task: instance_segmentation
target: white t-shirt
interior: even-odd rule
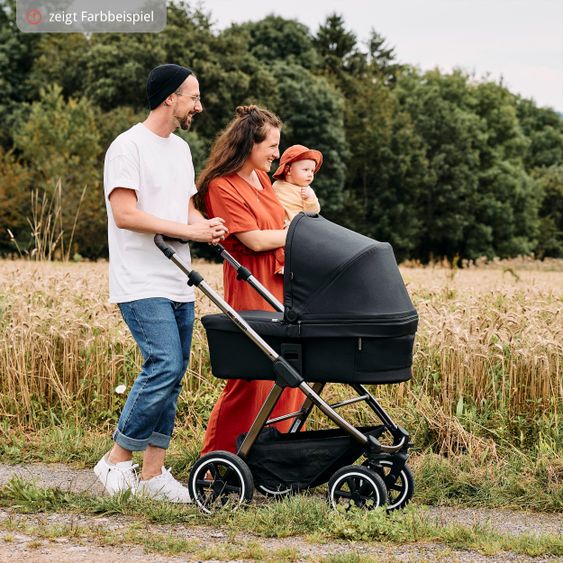
[[[153,297],[163,297],[179,302],[195,301],[194,288],[187,285],[187,276],[156,247],[153,240],[154,236],[116,227],[108,197],[115,187],[135,189],[138,208],[159,218],[184,224],[188,223],[188,201],[196,192],[193,163],[190,149],[187,143],[175,134],[163,138],[149,130],[145,125],[139,123],[117,137],[110,146],[105,156],[104,173],[104,187],[108,221],[110,303],[119,303]],[[174,243],[178,256],[187,264],[191,264],[189,244]]]

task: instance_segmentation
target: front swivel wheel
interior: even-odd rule
[[[380,462],[381,468],[378,472],[385,482],[388,493],[388,511],[404,508],[410,501],[414,493],[414,478],[412,472],[406,463],[395,480],[392,475],[392,461],[383,460]]]
[[[347,511],[354,506],[358,508],[370,510],[387,504],[387,492],[385,484],[382,478],[375,471],[363,466],[350,465],[342,468],[333,474],[328,484],[328,493],[329,501],[334,509],[341,507]]]

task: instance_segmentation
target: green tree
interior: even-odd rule
[[[86,65],[89,56],[91,41],[82,33],[64,33],[58,34],[47,33],[39,35],[40,40],[29,81],[35,93],[53,83],[61,85],[63,96],[78,98],[84,96],[87,84]]]
[[[376,31],[372,29],[369,36],[367,43],[368,50],[367,54],[367,58],[369,73],[374,77],[382,79],[384,83],[392,85],[396,82],[397,77],[403,66],[397,63],[395,49],[387,45],[387,40],[380,34]]]
[[[523,166],[527,143],[518,125],[514,97],[502,86],[489,82],[473,85],[466,74],[456,71],[450,75],[444,75],[437,71],[428,72],[420,76],[415,71],[402,74],[397,84],[402,106],[409,112],[419,134],[425,142],[428,162],[428,181],[420,206],[423,236],[415,254],[426,260],[436,257],[446,257],[451,260],[456,256],[474,259],[482,255],[503,257],[529,253],[533,248],[538,226],[537,215],[540,193],[536,184]]]
[[[481,120],[466,106],[472,102],[464,99],[470,96],[465,77],[460,72],[446,77],[435,71],[419,76],[418,71],[412,70],[408,73],[403,73],[397,84],[400,107],[409,114],[415,126],[415,131],[423,140],[428,165],[426,182],[419,200],[419,218],[421,222],[421,238],[414,254],[424,260],[446,257],[451,260],[462,251],[466,230],[473,224],[472,216],[473,210],[471,201],[478,189],[479,146],[482,141]]]
[[[23,34],[18,29],[15,20],[16,4],[14,0],[0,1],[0,89],[2,96],[0,103],[0,120],[2,124],[0,131],[0,145],[7,149],[11,148],[12,142],[10,132],[17,118],[18,110],[23,103],[35,99],[37,91],[30,80],[30,73],[37,55],[40,38],[40,34]]]
[[[539,213],[540,217],[539,224],[538,243],[535,249],[535,254],[542,259],[546,257],[563,258],[563,163],[540,169],[536,168],[534,173],[536,180],[541,188],[543,197]]]
[[[377,239],[391,242],[398,260],[411,257],[420,239],[421,221],[419,217],[420,200],[425,188],[428,164],[425,157],[425,145],[415,130],[410,114],[400,109],[395,93],[382,83],[374,83],[367,78],[356,82],[356,90],[346,112],[347,137],[351,150],[346,181],[346,198],[342,218],[347,225]]]
[[[78,222],[75,237],[76,251],[91,257],[101,256],[106,251],[105,220],[104,202],[101,189],[101,169],[99,164],[102,152],[96,120],[96,109],[87,98],[64,100],[61,87],[55,84],[41,90],[39,101],[32,103],[21,122],[17,124],[14,136],[15,145],[31,173],[32,187],[54,198],[57,181],[61,181],[63,190],[62,205],[63,228],[66,236],[70,235],[78,212]]]
[[[528,141],[527,149],[524,162],[528,171],[536,181],[538,188],[542,190],[543,197],[539,211],[539,221],[538,242],[534,252],[541,258],[548,257],[563,257],[563,117],[549,108],[539,108],[532,100],[517,98],[517,113],[520,126]]]
[[[525,163],[527,170],[531,171],[537,168],[556,166],[563,164],[563,117],[550,108],[540,108],[531,100],[517,98],[517,115],[520,126],[529,143],[525,158]]]
[[[278,97],[276,80],[269,67],[259,62],[247,49],[247,37],[245,31],[233,29],[228,33],[222,34],[214,40],[216,54],[207,61],[198,61],[196,69],[199,78],[205,112],[194,122],[194,130],[209,144],[234,116],[236,106],[254,103],[270,108],[274,106]]]
[[[283,18],[278,16],[271,15],[256,22],[250,22],[234,25],[221,35],[237,34],[246,36],[246,45],[249,52],[261,62],[267,64],[277,61],[285,61],[289,63],[298,64],[305,68],[312,70],[316,69],[320,63],[320,58],[315,48],[310,31],[306,26],[296,21]]]
[[[391,88],[401,68],[395,61],[394,49],[389,47],[384,37],[372,29],[367,44],[367,53],[363,53],[352,43],[352,37],[348,36],[347,48],[353,62],[343,66],[339,72],[328,74],[334,84],[345,96],[344,117],[346,136],[350,150],[347,168],[345,202],[342,219],[347,225],[375,238],[391,242],[398,258],[402,259],[410,256],[419,239],[420,223],[418,216],[418,199],[426,180],[425,147],[415,129],[409,114],[401,109]],[[342,22],[333,20],[330,25],[335,35],[347,35]]]
[[[366,62],[366,55],[358,50],[357,37],[353,32],[346,29],[344,20],[342,16],[334,13],[327,17],[324,23],[319,28],[313,40],[314,45],[318,52],[321,58],[321,63],[325,73],[337,79],[342,77],[343,73],[361,74],[365,68]]]
[[[147,106],[145,84],[150,69],[166,61],[166,53],[157,34],[132,34],[96,34],[91,40],[89,49],[85,61],[85,85],[84,94],[105,111],[124,105],[130,106],[137,111]]]
[[[29,230],[26,220],[29,214],[31,173],[27,169],[13,153],[13,151],[6,152],[0,146],[0,227],[2,234],[0,238],[0,253],[11,253],[17,250],[15,246],[8,236],[8,232],[12,232],[16,241],[24,241]]]
[[[490,231],[490,240],[486,246],[476,244],[467,246],[464,253],[473,259],[480,254],[505,257],[532,253],[538,232],[538,210],[541,200],[541,189],[526,169],[525,162],[529,142],[523,134],[517,117],[516,98],[504,86],[491,82],[485,82],[474,86],[475,111],[482,121],[485,134],[480,150],[479,190],[472,202],[475,210],[475,222],[486,225]]]

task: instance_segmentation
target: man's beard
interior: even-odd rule
[[[179,120],[181,129],[186,131],[190,129],[192,120],[193,118],[193,114],[189,113],[183,118],[183,119]]]

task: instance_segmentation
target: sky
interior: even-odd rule
[[[457,66],[479,78],[486,77],[496,81],[501,80],[512,91],[533,99],[539,106],[549,106],[563,113],[563,0],[283,0],[275,3],[264,0],[202,0],[201,5],[206,12],[210,13],[218,31],[233,23],[260,19],[272,13],[302,22],[315,32],[328,15],[335,12],[343,16],[348,29],[355,32],[360,42],[366,41],[372,28],[381,34],[395,50],[399,62],[411,64],[426,70],[438,67],[447,73]]]

